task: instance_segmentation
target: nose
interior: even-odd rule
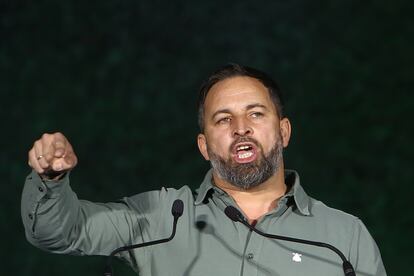
[[[253,130],[249,124],[246,120],[242,118],[238,118],[233,120],[233,136],[248,136],[253,134]]]

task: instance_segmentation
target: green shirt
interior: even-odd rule
[[[341,258],[329,249],[289,242],[268,239],[248,230],[244,225],[231,221],[224,213],[224,208],[229,205],[237,207],[233,199],[226,193],[212,184],[210,170],[199,188],[194,194],[187,186],[177,189],[163,188],[157,191],[146,192],[111,203],[94,203],[78,199],[75,193],[71,190],[68,176],[57,182],[42,181],[34,171],[27,178],[22,197],[22,216],[27,238],[33,245],[55,253],[86,255],[107,255],[117,247],[169,237],[172,230],[171,206],[175,199],[181,199],[184,203],[184,213],[178,222],[177,233],[174,239],[168,243],[123,252],[119,256],[128,262],[142,276],[190,275],[194,276],[221,275],[225,276],[232,275],[257,276],[272,275],[295,276],[300,275],[313,276],[343,275]],[[288,193],[281,198],[276,208],[264,216],[257,222],[256,227],[264,232],[324,242],[333,245],[343,252],[353,265],[358,275],[386,275],[379,251],[374,241],[361,221],[356,217],[328,207],[321,202],[309,197],[300,185],[298,173],[286,170],[286,183],[290,188]]]

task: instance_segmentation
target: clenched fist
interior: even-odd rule
[[[52,178],[56,178],[66,172],[69,171],[75,167],[78,161],[71,145],[64,135],[58,132],[51,134],[44,133],[41,138],[35,142],[28,154],[28,163],[37,173],[43,177],[51,179]]]

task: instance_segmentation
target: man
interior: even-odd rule
[[[94,203],[77,199],[76,194],[70,189],[68,172],[76,166],[77,160],[74,150],[67,139],[61,133],[45,134],[35,143],[29,154],[29,164],[33,169],[26,182],[22,199],[22,216],[28,240],[34,245],[52,252],[85,255],[107,255],[117,247],[169,237],[171,231],[172,217],[170,212],[172,203],[176,198],[184,201],[184,212],[178,223],[176,236],[168,243],[119,253],[140,275],[343,275],[341,259],[333,252],[327,249],[298,243],[268,239],[249,230],[243,224],[231,221],[223,211],[228,206],[234,206],[240,210],[248,222],[264,232],[329,243],[339,249],[353,265],[358,275],[386,275],[378,248],[363,224],[358,218],[328,207],[321,202],[307,196],[300,184],[298,174],[294,171],[284,170],[282,151],[288,145],[291,133],[291,125],[284,113],[278,86],[264,73],[248,67],[232,64],[220,68],[209,77],[201,87],[199,105],[199,121],[201,132],[197,137],[198,146],[203,157],[211,162],[212,169],[208,172],[199,189],[194,193],[186,186],[178,190],[165,188],[132,196],[113,203]]]

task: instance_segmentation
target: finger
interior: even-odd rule
[[[32,148],[29,152],[28,157],[29,161],[28,162],[31,168],[32,167],[38,174],[42,174],[44,171],[44,169],[40,166],[36,157],[36,154],[34,148]]]
[[[65,161],[69,163],[73,163],[76,158],[76,156],[74,152],[73,148],[69,142],[67,142],[64,155],[62,156],[65,160]]]
[[[67,171],[72,169],[76,166],[78,161],[76,156],[71,145],[68,142],[65,149],[67,149],[66,150],[64,154],[61,158],[55,158],[53,161],[52,165],[52,169],[56,171]]]
[[[65,154],[67,142],[67,140],[60,132],[54,134],[53,147],[54,145],[54,157],[61,157]]]
[[[41,139],[42,147],[42,154],[41,154],[47,163],[50,165],[51,162],[54,157],[55,149],[54,142],[53,144],[54,138],[53,136],[54,135],[45,133],[46,134],[43,134]]]
[[[34,144],[35,159],[41,168],[44,169],[48,168],[50,165],[48,161],[44,158],[43,151],[43,146],[41,140],[37,140]]]
[[[53,155],[54,149],[51,150],[53,151],[48,151],[42,155],[46,162],[50,165],[52,162],[54,158],[54,153]]]
[[[69,160],[71,161],[66,161],[66,159],[64,158],[55,158],[53,162],[51,167],[53,171],[59,172],[68,171],[72,169],[76,163],[77,162],[73,159]]]
[[[65,163],[71,166],[71,168],[73,168],[77,165],[77,161],[78,161],[76,156],[74,152],[72,151],[74,150],[69,150],[71,151],[66,151],[68,152],[64,155],[64,159]]]

